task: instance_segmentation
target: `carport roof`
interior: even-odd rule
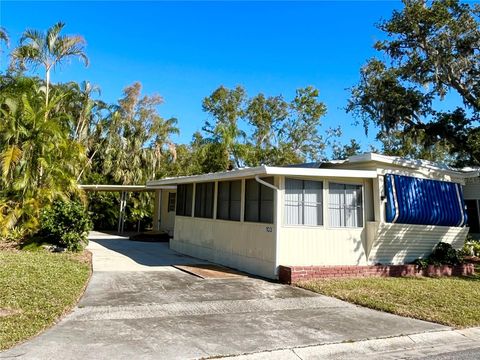
[[[78,188],[88,191],[95,191],[118,192],[139,192],[152,191],[156,189],[176,189],[176,186],[164,186],[160,187],[150,188],[144,185],[115,185],[93,184],[87,184],[83,185],[81,184]]]

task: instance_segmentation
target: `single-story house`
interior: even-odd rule
[[[147,183],[147,188],[156,190],[156,206],[154,222],[157,230],[165,229],[173,235],[169,245],[173,250],[268,278],[277,278],[278,266],[403,264],[428,255],[439,241],[450,243],[456,248],[461,247],[468,232],[466,211],[462,186],[471,174],[426,161],[415,161],[369,153],[338,161],[282,167],[262,166],[208,174],[154,180]]]

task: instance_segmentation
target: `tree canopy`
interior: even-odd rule
[[[325,148],[333,144],[333,139],[341,134],[340,129],[327,129],[322,135],[321,130],[321,118],[326,114],[326,106],[319,98],[319,90],[310,86],[296,90],[296,96],[288,102],[280,95],[269,97],[261,93],[249,98],[244,88],[240,86],[230,89],[221,86],[203,100],[203,108],[210,116],[212,120],[207,120],[203,129],[206,136],[200,139],[211,148],[215,148],[219,163],[223,164],[223,170],[234,167],[264,165],[282,165],[307,161],[316,161],[326,158]]]
[[[394,11],[391,18],[377,25],[387,38],[375,43],[375,48],[383,57],[369,60],[361,70],[360,83],[352,88],[352,94],[346,110],[352,112],[364,123],[366,130],[371,122],[380,128],[377,138],[383,142],[385,153],[436,159],[450,159],[458,164],[480,165],[479,127],[478,123],[480,107],[480,35],[479,22],[480,6],[476,4],[461,3],[456,0],[438,0],[430,2],[419,0],[404,0],[404,8],[400,11]],[[464,103],[449,110],[438,110],[440,102],[454,92]]]
[[[26,30],[10,53],[10,66],[7,72],[0,75],[0,156],[1,169],[0,188],[0,237],[22,239],[38,230],[41,213],[57,199],[78,199],[88,202],[96,226],[113,226],[116,217],[118,200],[113,194],[84,194],[77,186],[82,183],[111,184],[142,184],[151,179],[226,170],[236,167],[264,164],[279,165],[326,158],[327,146],[338,146],[334,139],[340,134],[340,129],[321,130],[321,120],[326,112],[326,106],[320,99],[318,90],[310,86],[297,90],[294,97],[287,101],[282,95],[270,96],[260,93],[250,97],[241,85],[231,89],[221,86],[203,99],[202,107],[208,117],[203,127],[193,134],[191,142],[184,144],[175,142],[175,136],[179,134],[178,121],[174,118],[164,118],[159,114],[163,99],[159,94],[143,94],[141,83],[137,82],[125,87],[122,97],[116,103],[108,103],[102,100],[100,87],[88,81],[57,83],[51,81],[51,74],[70,57],[78,58],[88,65],[84,38],[78,35],[62,35],[65,24],[59,21],[44,32],[36,30]],[[127,218],[131,222],[150,218],[153,206],[151,195],[144,193],[130,195]],[[6,30],[1,28],[0,41],[10,42]]]

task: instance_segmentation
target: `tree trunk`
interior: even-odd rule
[[[47,67],[46,70],[46,99],[45,103],[46,107],[46,113],[45,117],[47,117],[48,111],[47,111],[49,100],[49,93],[50,75],[50,67]]]

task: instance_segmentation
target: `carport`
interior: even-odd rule
[[[143,185],[114,185],[92,184],[87,184],[83,185],[79,185],[79,188],[86,191],[118,192],[120,197],[119,206],[118,226],[117,230],[119,234],[124,234],[124,227],[126,210],[129,193],[140,192],[154,192],[155,194],[154,202],[153,225],[153,231],[160,232],[164,231],[168,233],[173,232],[173,226],[172,219],[169,218],[169,212],[175,211],[175,197],[169,194],[176,194],[176,186],[161,186],[151,187]],[[173,211],[172,209],[172,202],[173,203]]]

